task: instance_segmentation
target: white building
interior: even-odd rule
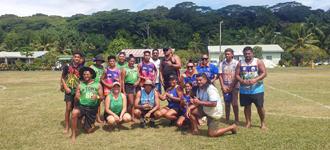
[[[243,53],[243,49],[247,46],[253,47],[258,46],[262,48],[262,52],[263,60],[267,68],[271,68],[278,65],[279,62],[281,58],[281,54],[285,51],[278,45],[275,44],[271,45],[223,45],[222,44],[221,49],[222,54],[225,50],[225,49],[229,48],[233,49],[234,53],[234,58],[238,60],[243,60],[244,58]],[[217,63],[219,62],[219,58],[220,52],[219,46],[208,46],[208,51],[210,59],[211,62]]]
[[[17,60],[20,60],[26,63],[33,63],[33,61],[35,58],[39,58],[45,55],[48,51],[32,51],[32,56],[26,56],[21,54],[23,53],[19,52],[11,52],[1,51],[0,54],[0,65],[1,63],[8,64],[15,64],[16,59]]]

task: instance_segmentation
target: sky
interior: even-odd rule
[[[218,9],[232,4],[238,4],[244,6],[255,6],[266,5],[271,6],[283,2],[287,2],[291,0],[287,0],[226,0],[0,0],[0,15],[7,14],[14,14],[20,16],[30,16],[37,13],[41,13],[49,15],[67,16],[71,16],[75,14],[91,14],[95,12],[100,11],[115,9],[129,9],[132,11],[139,11],[144,9],[148,9],[155,8],[158,6],[164,6],[170,8],[174,6],[178,3],[189,1],[193,2],[199,6],[208,6],[214,9]],[[312,7],[312,9],[319,9],[330,10],[330,0],[296,0],[304,5]]]

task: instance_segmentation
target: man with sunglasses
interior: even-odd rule
[[[217,78],[217,76],[219,72],[217,67],[213,64],[209,63],[209,59],[207,54],[204,54],[201,59],[202,59],[200,65],[199,64],[196,68],[199,74],[200,72],[200,74],[204,73],[206,74],[208,78],[211,82],[211,83],[215,83],[214,82]]]
[[[165,56],[164,60],[162,60],[160,67],[160,74],[161,83],[163,84],[165,91],[170,87],[170,81],[169,77],[172,76],[176,76],[174,77],[178,78],[180,77],[181,61],[179,57],[177,55],[173,54],[173,50],[170,48],[164,48],[163,51]]]

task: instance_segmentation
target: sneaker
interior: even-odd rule
[[[145,128],[146,124],[143,120],[141,123],[140,121],[140,126],[141,128]]]
[[[149,126],[152,128],[157,128],[157,126],[156,126],[154,121],[150,121]]]

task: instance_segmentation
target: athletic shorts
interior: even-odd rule
[[[198,109],[199,113],[199,117],[201,118],[205,116],[207,117],[207,125],[209,129],[213,130],[217,130],[219,127],[220,123],[220,119],[215,119],[207,115],[203,110],[202,106],[199,106]]]
[[[64,97],[64,101],[67,102],[69,102],[70,101],[73,105],[75,94],[70,94],[72,93],[68,94],[65,93]]]
[[[263,107],[264,99],[264,92],[260,93],[254,94],[240,94],[240,105],[243,106],[248,106],[252,104],[252,103],[256,104],[254,105],[259,108],[259,107]]]
[[[125,90],[126,94],[135,94],[136,90],[136,87],[132,84],[126,83],[125,86]]]
[[[104,114],[103,117],[104,115],[104,120],[107,121],[108,121],[107,118],[109,116],[111,116],[106,112],[104,110]],[[120,116],[121,112],[118,114],[116,115]]]
[[[169,108],[170,109],[172,109],[175,110],[179,115],[180,109],[179,107],[173,107],[165,106]]]
[[[96,118],[97,110],[98,112],[98,107],[92,107],[80,105],[78,107],[79,111],[80,109],[80,114],[79,118],[85,117],[84,118],[84,129],[90,129],[94,123]]]

